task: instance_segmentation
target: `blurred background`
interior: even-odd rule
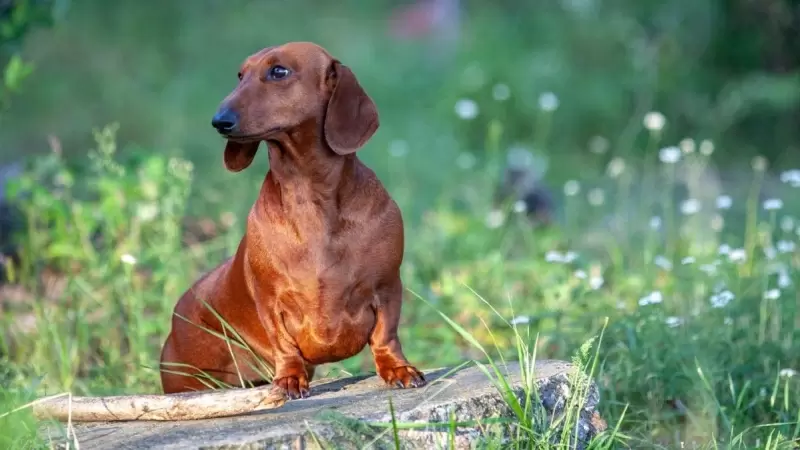
[[[312,2],[201,1],[192,3],[151,1],[125,3],[85,0],[3,0],[3,60],[7,64],[15,54],[23,57],[23,67],[8,66],[6,104],[0,141],[3,159],[49,152],[48,135],[58,139],[67,155],[82,155],[92,143],[91,129],[115,121],[120,123],[119,136],[122,153],[141,148],[179,154],[219,171],[219,140],[208,122],[220,100],[236,84],[235,71],[245,56],[265,46],[292,40],[314,40],[351,65],[380,107],[383,126],[363,157],[385,171],[395,164],[385,152],[393,141],[407,141],[410,160],[427,159],[415,169],[436,168],[414,179],[440,178],[440,163],[450,166],[462,151],[484,156],[488,124],[494,119],[503,123],[500,151],[516,143],[535,148],[546,160],[557,154],[582,161],[593,138],[602,137],[617,151],[643,155],[647,147],[635,145],[645,136],[640,132],[641,116],[653,109],[668,117],[663,142],[676,142],[684,137],[711,138],[721,150],[713,159],[727,164],[760,153],[776,164],[792,164],[798,119],[798,6],[788,1],[717,1],[673,0],[662,2],[575,0],[536,2],[513,1],[483,2],[461,0]],[[558,112],[543,125],[541,101],[551,98]],[[461,99],[464,112],[454,111]]]
[[[6,272],[0,298],[5,324],[0,351],[0,380],[13,387],[12,404],[48,390],[69,389],[81,393],[155,392],[160,388],[154,368],[175,300],[198,275],[231,254],[242,235],[244,218],[268,167],[265,152],[244,173],[227,173],[222,164],[223,141],[209,123],[220,101],[235,86],[238,66],[246,56],[264,47],[295,40],[314,41],[351,67],[380,110],[381,127],[359,156],[376,171],[403,210],[408,237],[404,279],[411,293],[403,312],[408,357],[440,366],[482,356],[429,309],[441,309],[482,341],[514,355],[510,323],[526,325],[542,357],[568,358],[612,317],[602,349],[601,385],[610,422],[631,404],[623,429],[645,442],[662,442],[667,448],[690,437],[733,436],[757,424],[797,420],[798,395],[760,404],[759,387],[773,391],[780,369],[800,367],[800,310],[794,290],[781,296],[786,304],[764,304],[768,289],[791,289],[794,277],[797,201],[794,189],[800,186],[800,2],[793,0],[495,0],[254,1],[250,0],[0,0],[0,176],[4,182],[0,227]],[[331,368],[348,373],[374,369],[362,356]],[[726,398],[727,379],[751,383],[738,394],[752,403]],[[721,311],[719,292],[731,292],[742,309]],[[702,365],[717,381],[696,378]],[[753,428],[756,440],[769,432]]]

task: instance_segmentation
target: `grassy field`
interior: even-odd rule
[[[313,17],[298,7],[240,2],[235,9],[213,2],[182,10],[177,2],[158,8],[87,1],[74,3],[64,24],[31,35],[24,50],[37,69],[2,120],[2,158],[31,154],[26,172],[12,191],[24,193],[25,232],[19,237],[23,259],[10,274],[0,297],[0,448],[37,448],[32,439],[35,426],[28,409],[5,414],[41,395],[70,391],[77,395],[159,392],[155,369],[174,303],[198,276],[233,252],[267,166],[264,151],[246,172],[227,174],[222,165],[222,142],[208,123],[218,103],[232,86],[240,59],[260,47],[290,40],[317,40],[351,67],[379,106],[382,127],[362,152],[362,159],[375,169],[405,213],[407,244],[403,275],[408,292],[400,329],[409,359],[431,368],[499,357],[578,358],[601,388],[601,413],[611,427],[597,448],[797,448],[800,432],[800,305],[798,291],[800,216],[796,194],[800,178],[790,156],[764,159],[756,147],[731,136],[727,102],[708,106],[702,121],[692,122],[677,99],[697,94],[685,83],[696,63],[690,50],[683,59],[665,50],[654,65],[635,61],[637,30],[620,10],[589,15],[556,6],[532,6],[516,15],[480,8],[464,21],[463,46],[448,59],[424,44],[392,42],[383,31],[387,2],[315,5]],[[524,147],[554,194],[558,207],[551,227],[534,227],[513,201],[498,208],[491,202],[508,153]],[[320,370],[330,376],[374,370],[366,353]],[[520,448],[547,448],[532,431],[514,442]],[[677,45],[692,37],[676,35]]]

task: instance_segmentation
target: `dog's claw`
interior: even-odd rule
[[[292,400],[306,398],[310,395],[310,391],[307,378],[303,376],[298,377],[294,376],[287,376],[285,377],[280,377],[273,380],[273,389],[282,392]]]
[[[416,388],[425,386],[426,382],[422,373],[413,366],[403,366],[385,370],[380,370],[379,374],[389,386],[393,386],[397,388]]]

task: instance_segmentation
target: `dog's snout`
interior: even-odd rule
[[[211,124],[219,132],[225,134],[233,132],[238,128],[239,122],[239,117],[236,112],[229,108],[222,108],[213,116]]]

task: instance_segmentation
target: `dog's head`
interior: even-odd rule
[[[227,139],[224,155],[226,169],[235,172],[241,171],[251,164],[261,141],[268,140],[283,132],[291,132],[294,128],[311,123],[323,131],[323,140],[332,151],[340,155],[353,153],[363,146],[377,130],[379,123],[376,105],[363,89],[350,69],[328,54],[326,50],[312,43],[293,42],[280,46],[266,48],[248,57],[239,69],[239,84],[224,100],[212,120],[212,126]]]

